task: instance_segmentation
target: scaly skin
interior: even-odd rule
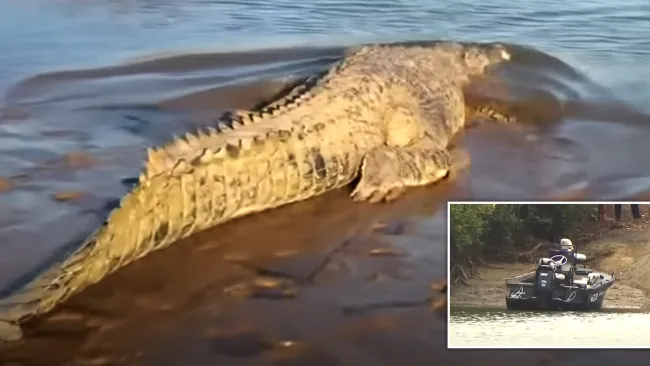
[[[500,45],[462,45],[450,42],[442,42],[430,47],[411,45],[373,45],[360,47],[326,73],[309,79],[280,99],[254,112],[236,112],[223,119],[215,128],[177,139],[158,149],[150,149],[146,165],[136,187],[122,199],[119,209],[112,211],[105,223],[71,256],[27,285],[25,289],[0,303],[0,338],[21,338],[19,324],[28,318],[47,312],[74,294],[143,256],[199,231],[238,217],[303,200],[349,184],[359,176],[359,182],[351,195],[356,200],[375,202],[397,198],[406,188],[434,183],[447,175],[452,165],[452,155],[447,149],[448,142],[465,123],[465,107],[462,89],[471,76],[482,75],[487,67],[510,59],[509,53]]]

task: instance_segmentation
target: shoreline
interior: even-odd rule
[[[584,244],[579,244],[579,252],[586,254],[587,258],[586,266],[597,270],[616,274],[617,280],[608,291],[602,309],[623,309],[650,310],[650,300],[647,296],[650,292],[650,229],[645,219],[641,223],[630,225],[623,229],[612,229],[602,234],[599,238]],[[467,284],[450,284],[450,307],[505,309],[505,279],[523,274],[534,269],[534,263],[516,263],[489,262],[480,267],[477,275],[468,280]]]

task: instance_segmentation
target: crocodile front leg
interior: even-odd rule
[[[356,201],[367,201],[373,203],[394,200],[404,193],[408,188],[426,185],[436,182],[446,177],[454,166],[454,171],[469,166],[469,155],[462,150],[449,151],[445,148],[441,148],[432,140],[424,139],[414,145],[404,147],[382,146],[371,151],[364,157],[361,168],[360,181],[350,196]]]

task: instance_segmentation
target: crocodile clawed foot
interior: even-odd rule
[[[383,184],[373,185],[366,182],[360,182],[350,196],[354,199],[353,200],[358,202],[363,201],[371,203],[386,202],[392,201],[400,197],[405,192],[407,188],[403,186],[398,186]]]
[[[389,148],[384,148],[375,150],[366,156],[361,167],[361,177],[351,196],[354,201],[363,201],[373,203],[394,200],[403,194],[407,187],[399,173],[399,167],[400,161],[399,159],[400,151]]]
[[[14,341],[19,340],[23,338],[23,333],[19,325],[15,323],[6,321],[0,319],[0,346],[4,342]]]
[[[411,187],[422,186],[439,181],[449,173],[452,156],[447,150],[438,148],[429,141],[424,141],[409,147],[399,148],[386,146],[373,150],[365,156],[362,163],[359,182],[351,195],[354,201],[364,201],[372,203],[395,200]]]

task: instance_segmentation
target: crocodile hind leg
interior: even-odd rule
[[[386,103],[388,112],[385,116],[385,143],[371,150],[363,157],[360,168],[360,180],[350,196],[356,201],[378,202],[395,200],[409,188],[426,185],[437,182],[449,175],[456,162],[462,165],[469,165],[469,155],[457,150],[452,154],[447,147],[451,136],[465,124],[465,108],[462,92],[453,88],[441,90],[433,94],[425,93],[424,97],[411,94],[398,86],[391,89],[390,97]]]
[[[446,177],[451,172],[452,166],[456,172],[455,163],[466,167],[469,163],[469,157],[461,150],[455,150],[451,152],[429,140],[422,140],[414,145],[405,147],[385,146],[374,149],[364,157],[361,167],[360,180],[351,195],[355,201],[367,201],[373,203],[384,201],[390,201],[396,199],[410,187],[422,186],[434,183]]]

